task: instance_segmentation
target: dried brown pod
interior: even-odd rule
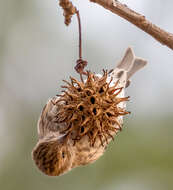
[[[72,2],[68,0],[59,0],[59,4],[62,8],[64,11],[63,16],[64,14],[65,20],[66,21],[64,21],[66,25],[69,25],[71,23],[71,19],[73,15],[77,12],[77,10],[75,6],[73,6]]]
[[[46,174],[52,176],[60,175],[78,166],[91,163],[99,158],[104,153],[105,149],[109,143],[120,130],[121,130],[123,122],[123,116],[130,113],[126,111],[126,102],[129,98],[125,96],[125,89],[130,83],[129,78],[140,69],[146,65],[146,61],[135,56],[131,48],[128,48],[122,60],[112,72],[105,72],[102,74],[94,74],[90,72],[87,73],[87,79],[83,81],[79,81],[71,77],[69,82],[65,81],[66,85],[61,87],[64,89],[61,95],[51,98],[44,107],[38,122],[38,130],[39,140],[32,153],[33,159],[40,170]]]
[[[104,140],[108,145],[108,136],[114,138],[111,134],[112,130],[116,134],[122,128],[121,124],[118,120],[118,117],[128,114],[130,112],[125,111],[125,109],[119,106],[120,103],[128,100],[129,97],[119,97],[120,94],[124,87],[118,87],[118,81],[111,86],[112,80],[108,81],[108,72],[103,70],[103,75],[100,77],[90,72],[87,73],[87,78],[85,82],[80,82],[75,79],[71,77],[71,82],[64,81],[67,85],[61,87],[66,89],[55,104],[63,103],[59,105],[59,110],[56,121],[58,124],[65,123],[67,128],[61,133],[66,133],[68,138],[73,138],[74,142],[79,141],[82,137],[86,135],[89,137],[90,145],[93,146],[97,138],[99,139],[103,147],[104,145]]]

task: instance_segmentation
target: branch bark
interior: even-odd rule
[[[120,3],[119,1],[113,0],[89,0],[102,6],[112,12],[116,14],[125,19],[136,26],[150,35],[162,44],[167,46],[171,49],[173,50],[173,34],[170,33],[164,30],[153,24],[145,18],[146,17],[134,11],[129,8],[124,4]]]

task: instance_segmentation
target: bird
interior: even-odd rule
[[[110,71],[103,71],[103,74],[95,74],[89,71],[87,73],[87,79],[80,81],[71,77],[70,78],[71,82],[65,81],[66,85],[61,87],[63,88],[62,94],[50,98],[44,107],[39,118],[37,126],[38,134],[38,141],[32,152],[32,157],[38,169],[48,176],[58,176],[64,174],[74,168],[92,163],[100,158],[104,153],[108,145],[114,138],[118,132],[122,130],[124,114],[125,116],[131,112],[126,111],[126,103],[129,99],[129,96],[125,97],[125,89],[129,86],[131,82],[130,78],[139,70],[143,68],[147,63],[147,61],[141,58],[135,56],[133,50],[130,46],[126,51],[124,56],[114,69]]]

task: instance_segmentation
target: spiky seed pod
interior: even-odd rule
[[[80,140],[83,136],[87,135],[89,137],[90,145],[93,146],[97,138],[99,138],[101,142],[102,146],[104,146],[103,139],[108,143],[108,136],[114,138],[111,134],[112,130],[115,134],[121,129],[121,125],[117,117],[125,115],[129,113],[123,108],[119,106],[120,101],[121,102],[127,101],[129,97],[117,97],[124,88],[117,87],[118,81],[112,86],[110,85],[113,80],[108,81],[108,72],[104,70],[103,76],[99,77],[96,75],[90,72],[87,73],[87,78],[85,82],[80,82],[75,79],[71,77],[71,82],[64,81],[67,85],[61,87],[66,89],[60,97],[56,104],[62,103],[59,106],[59,110],[56,122],[59,124],[64,123],[68,126],[63,132],[67,133],[69,138],[73,138],[74,142]]]
[[[63,8],[64,12],[63,14],[65,18],[65,21],[64,21],[66,25],[69,25],[71,23],[71,19],[74,14],[75,14],[77,10],[75,6],[73,6],[72,2],[71,2],[68,0],[59,0],[59,5]]]

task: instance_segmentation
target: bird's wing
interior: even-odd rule
[[[37,126],[38,134],[39,138],[41,139],[48,135],[53,134],[57,136],[58,138],[62,136],[64,135],[60,134],[63,128],[64,130],[64,126],[62,123],[61,125],[56,122],[57,114],[59,110],[58,106],[56,104],[57,99],[58,101],[58,97],[54,97],[50,99],[49,99],[47,103],[43,109],[39,119],[38,122]]]

